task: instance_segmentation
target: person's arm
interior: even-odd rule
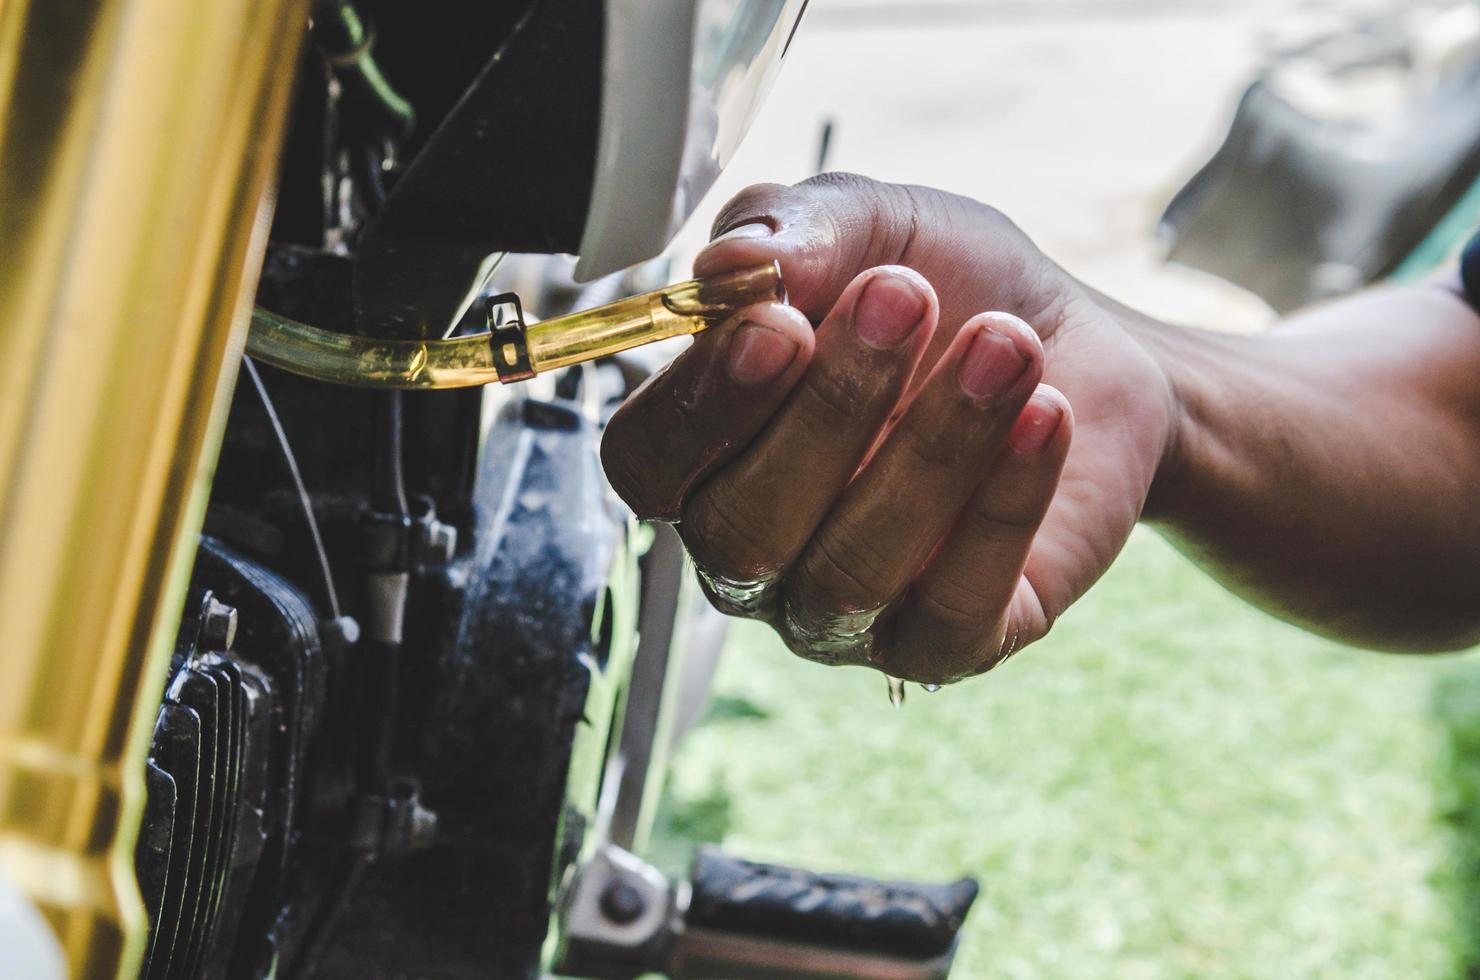
[[[1286,619],[1353,643],[1390,650],[1450,649],[1480,642],[1480,316],[1453,288],[1437,285],[1373,290],[1299,314],[1264,335],[1241,337],[1180,330],[1128,316],[1131,333],[1151,349],[1173,384],[1178,406],[1172,447],[1151,488],[1145,515],[1204,568],[1235,591]]]
[[[754,186],[729,203],[715,223],[717,237],[695,262],[700,276],[779,260],[793,305],[754,307],[706,334],[612,417],[602,447],[611,484],[642,518],[676,521],[713,601],[726,611],[767,621],[796,654],[827,663],[868,665],[905,679],[937,684],[984,672],[1040,637],[1109,567],[1144,512],[1221,580],[1280,615],[1353,642],[1398,650],[1455,648],[1480,636],[1480,318],[1453,293],[1434,287],[1374,292],[1311,312],[1255,339],[1201,333],[1161,325],[1087,288],[1048,259],[1002,214],[967,198],[846,175],[827,175],[794,187]]]

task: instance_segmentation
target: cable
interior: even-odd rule
[[[315,7],[312,19],[313,32],[327,60],[337,71],[347,91],[352,91],[364,102],[372,106],[404,136],[409,135],[415,126],[415,109],[385,78],[373,54],[375,33],[350,0],[322,0]]]
[[[372,460],[372,503],[376,510],[405,518],[409,516],[409,505],[404,483],[402,393],[399,389],[372,392],[375,450]]]
[[[249,357],[243,359],[245,367],[259,395],[266,414],[275,433],[297,492],[304,515],[317,555],[324,581],[324,585],[333,619],[341,618],[341,611],[329,561],[309,495],[287,436],[270,396],[253,360]]]

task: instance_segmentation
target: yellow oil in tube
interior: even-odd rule
[[[602,306],[527,325],[517,321],[474,335],[428,340],[379,339],[324,330],[256,308],[245,348],[248,355],[275,367],[319,380],[358,387],[429,390],[521,381],[537,374],[671,338],[698,333],[720,323],[741,308],[757,303],[786,301],[778,262],[753,268],[680,283]]]

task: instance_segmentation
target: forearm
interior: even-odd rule
[[[1133,320],[1128,327],[1164,366],[1176,395],[1178,423],[1147,503],[1146,518],[1228,587],[1286,619],[1348,641],[1386,649],[1415,650],[1454,648],[1480,641],[1480,317],[1451,290],[1432,286],[1376,291],[1308,312],[1259,337],[1220,336]]]

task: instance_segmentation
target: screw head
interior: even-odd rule
[[[198,635],[198,644],[203,650],[222,653],[229,651],[233,645],[238,625],[238,613],[236,608],[222,603],[212,595],[208,595],[202,606],[201,617]]]
[[[599,904],[602,914],[610,921],[620,925],[632,924],[646,912],[646,901],[641,891],[628,881],[618,878],[609,883],[602,892]]]

